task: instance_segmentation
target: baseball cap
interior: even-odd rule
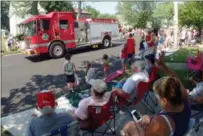
[[[99,79],[91,79],[89,82],[90,85],[94,88],[96,92],[101,93],[105,91],[106,91],[107,87],[107,85],[103,80]]]
[[[53,92],[49,90],[44,90],[40,92],[37,94],[37,104],[40,109],[43,109],[45,107],[49,107],[54,108],[56,104],[55,101],[55,96]]]

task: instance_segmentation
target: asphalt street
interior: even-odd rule
[[[1,110],[2,116],[9,115],[7,114],[18,112],[34,106],[35,104],[35,97],[37,92],[46,89],[50,88],[54,88],[55,90],[63,88],[66,85],[65,78],[63,71],[63,64],[66,60],[64,58],[56,59],[52,59],[46,55],[39,58],[26,58],[26,56],[22,54],[16,55],[6,56],[2,57],[2,82],[1,105],[2,103]],[[118,57],[120,52],[120,46],[122,43],[122,41],[119,41],[115,43],[114,42],[113,47],[106,49],[99,49],[81,48],[70,52],[73,54],[72,60],[76,66],[77,72],[76,72],[81,82],[83,81],[85,73],[85,61],[89,61],[93,63],[94,66],[98,68],[98,72],[100,72],[102,77],[103,72],[102,71],[102,67],[100,61],[103,55],[104,54],[108,54],[111,59],[111,71],[113,71],[120,68],[120,62]]]

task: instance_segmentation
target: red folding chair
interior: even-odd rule
[[[116,104],[118,108],[119,106],[119,109],[126,109],[126,105],[128,108],[129,106],[133,106],[139,103],[140,101],[144,106],[145,104],[146,110],[149,109],[152,113],[156,113],[155,112],[152,107],[148,105],[148,100],[147,102],[146,99],[147,98],[146,95],[150,88],[150,86],[151,82],[139,82],[139,83],[136,90],[137,96],[134,100],[132,100],[130,99],[130,95],[128,95],[124,93],[122,94],[118,93],[114,94],[116,95]],[[127,107],[127,112],[128,111],[130,113],[128,109]],[[145,103],[146,101],[147,103]]]
[[[114,99],[113,93],[112,93],[109,99],[109,100],[105,105],[101,106],[88,106],[88,114],[89,116],[87,120],[88,124],[86,128],[80,128],[83,130],[88,132],[86,133],[91,133],[92,135],[93,136],[95,134],[93,133],[98,133],[102,134],[102,136],[106,134],[115,135],[115,122]],[[104,131],[103,132],[97,131],[96,130],[100,127],[104,125],[106,125],[106,127]],[[113,130],[110,126],[110,125],[113,119],[114,122],[113,123]],[[110,131],[110,133],[106,131],[109,129]]]
[[[190,76],[191,77],[195,76],[197,73],[201,71],[202,73],[203,69],[202,67],[203,63],[203,53],[200,53],[199,57],[195,58],[197,59],[192,59],[188,60],[187,66],[188,70],[187,76],[189,80]]]
[[[187,60],[185,61],[188,63],[192,61],[190,60],[197,60],[200,56],[201,54],[199,50],[197,50],[197,55],[195,56],[192,55],[188,56]]]

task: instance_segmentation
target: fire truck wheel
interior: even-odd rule
[[[107,48],[110,47],[111,43],[111,41],[109,37],[105,37],[103,40],[102,44],[103,46],[103,48]]]
[[[62,57],[65,53],[65,49],[64,45],[60,42],[55,42],[53,43],[52,43],[49,49],[49,53],[52,58],[58,58]]]

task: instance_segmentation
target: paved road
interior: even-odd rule
[[[23,55],[18,55],[8,56],[2,57],[2,99],[1,97],[2,103],[2,114],[5,115],[9,113],[18,112],[25,109],[33,106],[35,102],[35,96],[37,91],[50,88],[56,88],[56,90],[65,86],[65,79],[62,68],[63,68],[64,58],[58,59],[51,59],[47,56],[43,56],[40,60],[36,59],[28,59]],[[96,49],[82,48],[75,51],[70,51],[74,54],[72,59],[76,66],[77,70],[77,74],[82,81],[84,74],[84,61],[93,61],[94,64],[101,72],[102,68],[99,61],[105,53],[111,57],[112,63],[111,70],[119,69],[120,63],[117,57],[119,55],[120,47],[120,43],[116,43],[113,47],[106,49]]]

